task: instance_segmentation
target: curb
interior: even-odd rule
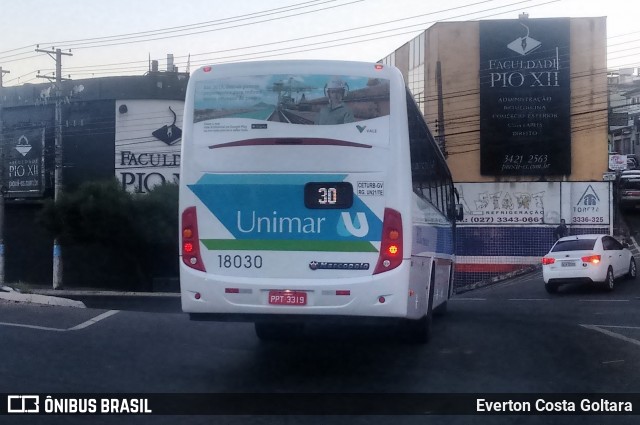
[[[30,293],[55,297],[60,296],[97,296],[130,297],[180,297],[180,293],[168,292],[139,292],[117,291],[93,290],[65,290],[43,289],[34,289]]]
[[[480,281],[475,283],[462,286],[455,289],[455,294],[462,294],[474,290],[479,289],[519,276],[529,274],[541,269],[541,265],[533,265],[508,273],[496,276],[492,278]]]
[[[0,286],[0,300],[18,303],[25,303],[47,305],[51,305],[81,308],[87,308],[83,302],[65,298],[55,296],[51,296],[33,293],[26,294],[16,291],[12,288],[5,286]]]

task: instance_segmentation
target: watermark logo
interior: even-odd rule
[[[7,398],[7,413],[39,413],[40,409],[39,396],[37,395],[8,395]]]

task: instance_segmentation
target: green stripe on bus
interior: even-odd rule
[[[201,239],[202,242],[208,250],[244,250],[267,251],[314,251],[337,252],[379,252],[369,241],[325,241],[283,240],[248,240],[226,239]]]

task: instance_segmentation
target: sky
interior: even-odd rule
[[[1,9],[0,66],[5,73],[2,78],[4,87],[47,82],[36,75],[54,77],[55,61],[48,53],[36,52],[37,48],[50,51],[59,47],[66,54],[62,56],[62,76],[74,79],[127,75],[142,75],[149,70],[149,60],[158,60],[160,70],[167,70],[167,54],[172,54],[179,71],[192,71],[200,65],[263,59],[321,59],[378,61],[437,22],[491,19],[516,19],[520,13],[527,12],[530,18],[607,16],[608,67],[613,68],[640,67],[640,2],[624,0],[449,0],[445,2],[426,0],[237,0],[67,0],[55,2],[43,0],[0,0]]]

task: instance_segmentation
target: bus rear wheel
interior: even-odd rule
[[[404,334],[408,342],[423,344],[427,343],[430,339],[432,331],[433,313],[433,301],[435,281],[435,274],[432,272],[429,286],[429,290],[427,294],[427,310],[424,316],[417,320],[407,319],[403,321]]]

